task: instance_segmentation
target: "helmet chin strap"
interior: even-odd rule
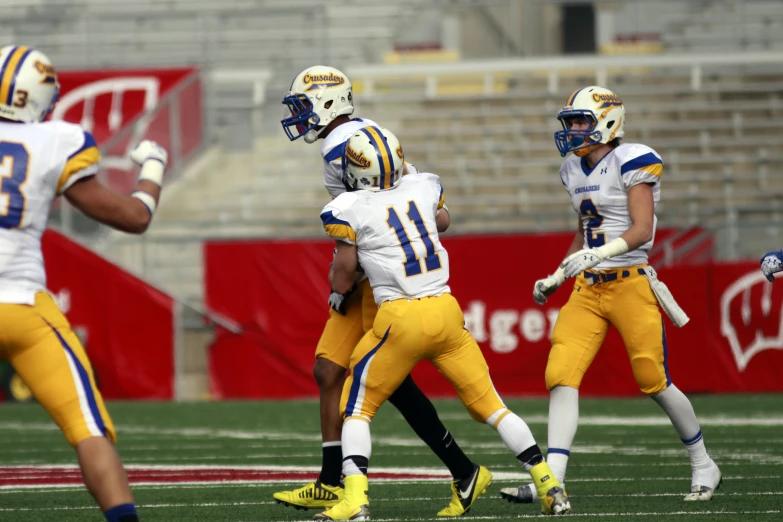
[[[304,137],[304,141],[309,144],[315,143],[320,135],[326,128],[328,124],[326,125],[321,125],[319,130],[311,129],[305,133]],[[335,112],[332,112],[329,119],[329,124],[333,121],[337,115]]]
[[[580,149],[574,151],[574,154],[579,157],[584,157],[588,155],[602,145],[603,144],[600,143],[593,145]]]

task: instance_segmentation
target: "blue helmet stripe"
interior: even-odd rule
[[[380,170],[380,178],[379,183],[380,189],[386,189],[387,173],[390,186],[392,169],[388,168],[392,165],[391,153],[380,131],[377,127],[366,127],[359,130],[368,137],[375,150]]]
[[[25,60],[32,51],[32,49],[28,49],[22,56],[18,62],[12,77],[10,87],[8,93],[7,100],[7,104],[11,105],[13,101],[13,94],[14,92],[16,79],[21,68]]]

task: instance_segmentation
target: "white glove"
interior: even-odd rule
[[[586,270],[589,270],[605,260],[628,252],[628,245],[622,238],[618,238],[598,248],[584,249],[579,251],[567,257],[560,266],[563,270],[566,278],[574,277]]]
[[[536,281],[533,293],[534,300],[537,304],[542,305],[546,303],[549,296],[553,294],[566,279],[563,269],[559,267],[554,274],[549,276],[546,278]]]
[[[342,294],[332,290],[328,299],[328,302],[331,308],[342,315],[346,315],[347,300],[355,291],[358,285],[354,284],[346,293]]]
[[[603,260],[600,255],[596,252],[596,249],[583,249],[567,257],[560,266],[564,271],[566,278],[577,276],[582,272],[591,268],[597,265]]]
[[[783,251],[779,251],[775,252],[768,252],[761,260],[761,270],[768,281],[773,282],[775,279],[774,274],[783,271]]]
[[[155,160],[161,162],[164,167],[167,163],[167,159],[168,155],[166,150],[155,142],[150,140],[143,140],[130,152],[129,156],[132,161],[138,165],[142,166],[147,160]]]
[[[139,176],[139,181],[146,180],[162,186],[163,178],[168,156],[167,151],[156,143],[149,140],[144,140],[130,152],[129,156],[131,160],[142,167]]]

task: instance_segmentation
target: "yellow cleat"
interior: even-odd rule
[[[346,520],[367,521],[371,520],[370,515],[368,493],[368,481],[367,476],[361,474],[357,475],[350,475],[345,477],[345,495],[341,501],[329,509],[314,516],[313,520],[327,521]]]
[[[445,508],[438,512],[437,516],[442,517],[457,517],[466,514],[470,509],[477,498],[482,494],[486,493],[487,487],[491,484],[492,476],[488,469],[483,466],[478,466],[470,476],[465,479],[452,481],[451,487],[452,493],[452,498],[450,504]]]
[[[312,509],[320,509],[329,508],[339,503],[343,498],[345,493],[343,487],[339,486],[330,486],[322,484],[319,479],[293,491],[285,491],[274,493],[273,497],[278,503],[301,510]]]
[[[566,492],[554,475],[546,462],[542,461],[529,471],[535,483],[537,495],[541,503],[543,515],[564,515],[572,508]]]

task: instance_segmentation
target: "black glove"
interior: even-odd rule
[[[332,290],[328,299],[328,302],[331,308],[342,315],[346,315],[346,307],[348,299],[355,291],[357,287],[355,283],[348,291],[342,294]]]

